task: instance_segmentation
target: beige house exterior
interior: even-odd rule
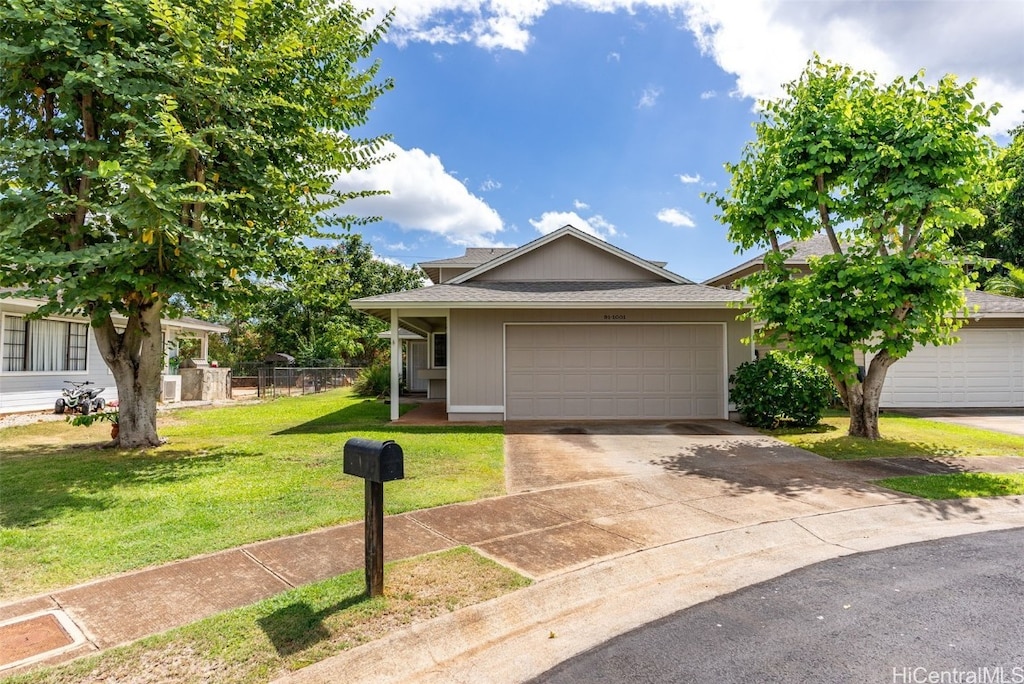
[[[728,377],[738,365],[753,358],[753,348],[743,340],[751,335],[751,323],[737,320],[743,298],[740,292],[698,284],[665,269],[663,263],[643,259],[569,226],[517,248],[470,248],[460,257],[419,264],[435,285],[419,289],[352,300],[351,305],[391,323],[392,366],[391,419],[398,418],[398,391],[401,368],[401,328],[424,337],[427,363],[410,382],[426,382],[430,398],[444,398],[450,421],[670,419],[723,419],[729,416]]]
[[[968,311],[965,324],[957,333],[958,343],[951,345],[919,347],[893,365],[888,371],[881,398],[881,408],[961,409],[966,408],[1024,408],[1024,299],[1002,296],[968,289],[965,294]],[[779,247],[793,252],[786,261],[787,266],[799,271],[807,270],[809,258],[832,253],[827,236],[822,234],[805,241],[791,241]],[[738,279],[760,270],[765,255],[761,254],[726,272],[704,281],[707,286],[733,288]]]

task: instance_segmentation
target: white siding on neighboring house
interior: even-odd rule
[[[67,380],[79,382],[90,381],[106,389],[101,395],[108,403],[118,397],[113,379],[100,354],[87,323],[61,318],[28,320],[23,317],[24,312],[12,313],[6,311],[0,315],[0,340],[2,347],[0,366],[0,413],[40,410],[52,408]],[[27,345],[23,338],[27,328]]]
[[[60,396],[66,380],[78,382],[89,381],[106,389],[101,395],[108,403],[117,399],[116,384],[101,355],[88,322],[84,317],[56,316],[40,319],[26,318],[39,308],[41,301],[10,297],[0,299],[0,414],[51,409]],[[184,335],[197,335],[201,342],[202,352],[205,358],[208,332],[226,332],[224,327],[192,319],[165,319],[162,323],[162,338],[169,358],[177,348],[177,337]]]

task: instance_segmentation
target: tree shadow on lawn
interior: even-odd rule
[[[253,454],[217,447],[200,451],[172,450],[153,450],[127,455],[123,452],[94,450],[82,454],[71,452],[66,448],[49,450],[40,458],[37,449],[28,450],[35,458],[18,458],[18,452],[14,452],[15,459],[0,463],[4,485],[4,493],[0,507],[0,527],[25,528],[46,523],[68,510],[105,510],[114,504],[106,493],[111,487],[154,486],[187,481],[202,476],[227,461]]]
[[[326,434],[364,430],[376,432],[382,431],[395,434],[492,433],[502,434],[502,426],[446,425],[395,425],[390,422],[387,406],[373,399],[367,399],[299,424],[273,433],[274,436],[305,434]],[[412,404],[404,404],[400,407],[404,413],[416,407]]]
[[[963,462],[916,458],[888,458],[842,461],[834,461],[786,444],[770,444],[739,439],[687,447],[674,455],[651,461],[668,472],[726,485],[721,495],[738,497],[759,493],[770,493],[822,508],[822,512],[849,507],[859,498],[872,498],[877,506],[890,497],[893,502],[917,498],[876,485],[873,481],[895,476],[950,474],[972,472],[972,468]],[[944,519],[957,515],[979,512],[979,508],[967,500],[950,500],[938,501],[918,499],[921,506]],[[845,494],[852,497],[846,505],[842,501]]]
[[[283,607],[270,614],[258,619],[257,623],[273,645],[279,656],[284,657],[295,654],[332,637],[332,633],[323,623],[325,618],[370,600],[369,594],[364,593],[344,599],[319,611],[315,611],[305,602],[293,603]]]

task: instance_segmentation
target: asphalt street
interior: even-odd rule
[[[1024,684],[1024,528],[957,537],[853,555],[817,564],[685,610],[623,635],[563,663],[532,681],[555,683],[827,682],[914,684],[930,682]]]

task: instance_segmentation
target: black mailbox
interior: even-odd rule
[[[402,448],[392,440],[380,441],[363,438],[351,438],[345,443],[343,473],[360,477],[372,482],[380,483],[404,479],[404,464]]]

